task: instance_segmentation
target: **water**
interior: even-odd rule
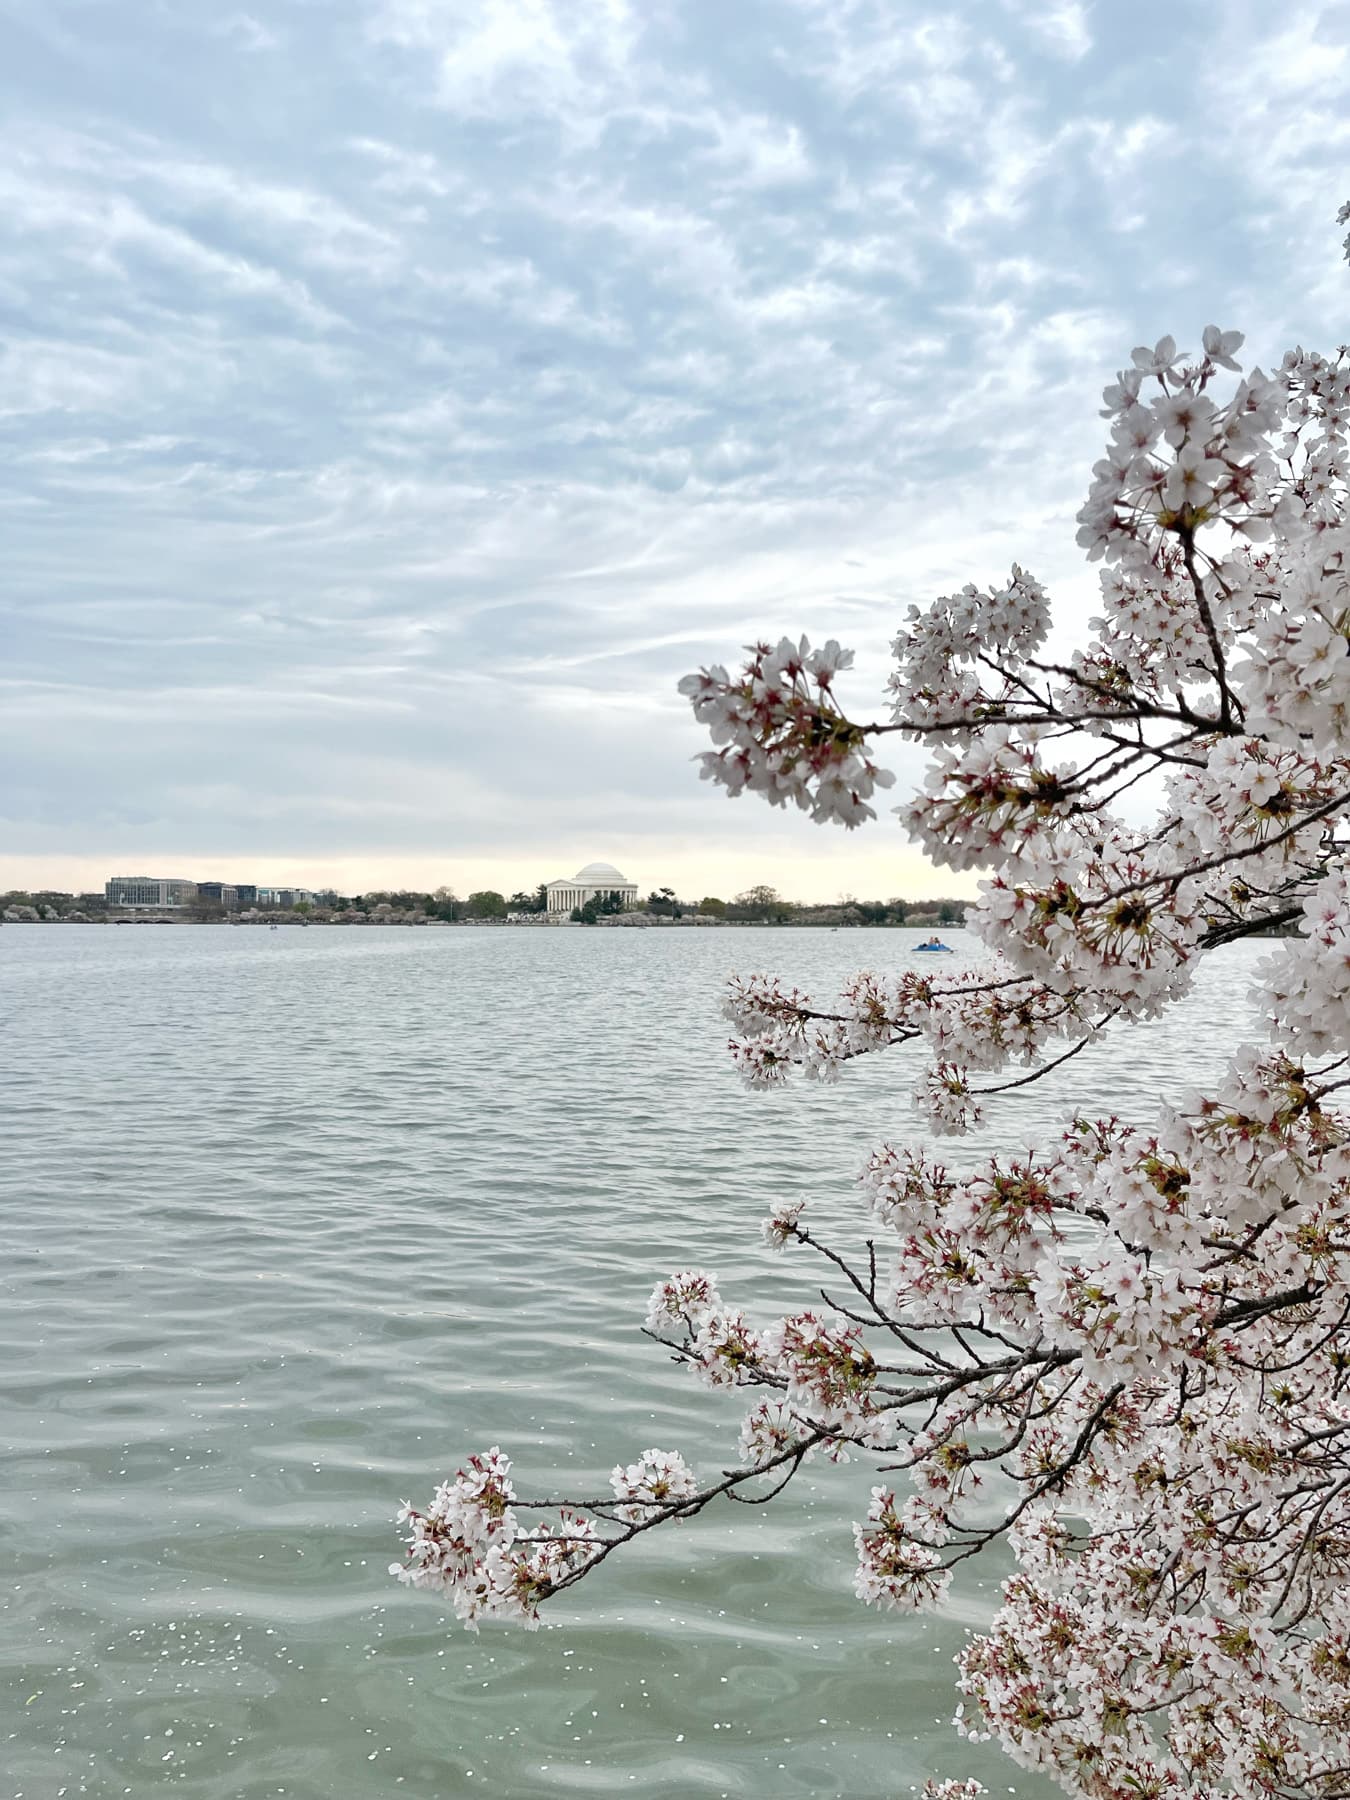
[[[760,1247],[757,1224],[773,1196],[804,1195],[845,1241],[858,1230],[849,1180],[871,1142],[914,1137],[908,1051],[867,1060],[837,1087],[748,1095],[727,1065],[718,989],[727,970],[777,969],[822,993],[855,968],[906,965],[913,932],[284,930],[7,926],[0,933],[4,1258],[0,1300],[0,1520],[9,1572],[0,1599],[0,1799],[172,1794],[204,1800],[641,1794],[647,1800],[903,1795],[929,1775],[981,1774],[998,1793],[1045,1796],[1046,1786],[950,1735],[952,1654],[990,1606],[996,1571],[968,1581],[944,1619],[896,1622],[852,1599],[850,1521],[866,1507],[867,1467],[825,1468],[765,1513],[728,1507],[612,1560],[531,1635],[488,1628],[476,1639],[388,1579],[398,1498],[422,1499],[466,1451],[501,1441],[533,1491],[602,1491],[609,1466],[652,1445],[681,1448],[705,1474],[734,1460],[736,1404],[698,1388],[637,1332],[654,1277],[694,1261],[753,1312],[808,1298],[804,1266]],[[1201,1078],[1249,1028],[1246,989],[1257,946],[1213,955],[1185,1012],[1077,1058],[1050,1084],[1003,1103],[983,1134],[986,1148],[1043,1135],[1072,1103],[1144,1116],[1166,1095]]]

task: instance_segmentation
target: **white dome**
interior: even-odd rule
[[[573,879],[578,883],[592,884],[609,881],[622,885],[629,885],[624,877],[613,865],[602,862],[596,862],[587,865],[579,871]]]

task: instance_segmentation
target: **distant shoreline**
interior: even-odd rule
[[[356,929],[388,928],[401,930],[512,929],[638,930],[651,929],[726,929],[767,928],[785,930],[853,931],[858,930],[963,932],[965,925],[922,920],[915,923],[830,922],[792,919],[734,920],[704,916],[629,915],[604,916],[593,925],[566,917],[532,917],[520,919],[463,919],[459,920],[380,918],[357,920],[280,917],[239,920],[156,916],[14,919],[3,919],[4,926],[167,926],[218,929]]]

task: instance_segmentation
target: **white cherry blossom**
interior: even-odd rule
[[[644,1523],[653,1516],[666,1512],[695,1497],[698,1491],[697,1481],[678,1452],[648,1449],[633,1464],[616,1466],[611,1475],[611,1487],[619,1504],[616,1510],[618,1517],[631,1523]]]

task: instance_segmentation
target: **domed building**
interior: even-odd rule
[[[572,878],[547,882],[547,912],[569,914],[575,907],[583,906],[591,899],[599,900],[616,894],[626,906],[635,905],[639,888],[612,865],[604,862],[594,862],[585,866]]]

